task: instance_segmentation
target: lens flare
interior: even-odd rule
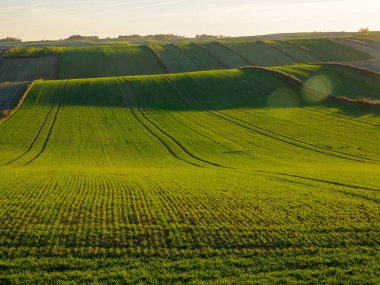
[[[304,100],[311,103],[315,103],[320,102],[327,98],[328,96],[332,94],[333,90],[333,85],[331,80],[326,76],[322,75],[318,75],[318,76],[313,77],[306,82],[302,92]]]

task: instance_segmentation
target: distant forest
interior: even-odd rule
[[[22,40],[17,38],[11,37],[8,37],[0,39],[0,42],[21,42]]]

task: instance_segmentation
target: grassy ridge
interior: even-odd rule
[[[174,73],[209,70],[217,70],[229,68],[237,68],[248,65],[267,66],[279,66],[303,63],[310,63],[331,61],[338,62],[350,62],[367,60],[373,58],[365,50],[361,51],[329,39],[310,39],[308,40],[282,41],[227,41],[219,42],[162,44],[156,43],[145,45],[126,45],[78,47],[17,48],[11,49],[5,52],[3,63],[4,67],[0,69],[0,82],[9,81],[19,81],[41,79],[64,79],[153,74]],[[372,46],[376,42],[367,40],[362,45],[367,49],[374,50]]]
[[[378,149],[380,118],[376,115],[334,104],[303,105],[302,91],[291,77],[270,70],[254,68],[237,69],[179,74],[36,82],[19,111],[9,120],[0,126],[0,186],[0,232],[1,280],[5,282],[46,282],[153,283],[158,280],[163,283],[188,282],[270,284],[280,281],[290,283],[344,282],[360,283],[362,279],[375,284],[378,277],[379,216],[380,155]],[[357,70],[320,65],[285,69],[290,74],[313,77],[324,69],[348,82]],[[370,77],[374,84],[380,80],[375,77]]]
[[[304,81],[309,86],[313,88],[337,97],[346,97],[351,99],[355,99],[362,97],[372,99],[380,99],[380,95],[378,91],[380,87],[380,74],[368,71],[367,70],[338,64],[324,64],[320,65],[300,65],[289,67],[277,67],[272,69],[282,71],[293,75]]]

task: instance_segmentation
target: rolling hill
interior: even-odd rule
[[[21,107],[7,120],[0,123],[0,231],[1,281],[12,283],[55,283],[64,282],[133,284],[144,283],[236,284],[313,283],[377,283],[379,267],[379,194],[380,188],[379,115],[365,110],[310,97],[316,94],[337,96],[379,98],[380,78],[378,74],[340,64],[295,65],[266,68],[254,67],[196,72],[114,77],[99,77],[103,72],[109,75],[128,71],[119,56],[127,59],[132,49],[149,63],[152,72],[194,70],[203,64],[218,69],[251,60],[242,51],[260,49],[263,43],[242,46],[240,42],[227,47],[218,44],[176,45],[112,49],[85,48],[81,57],[76,49],[63,52],[59,59],[62,74],[82,77],[91,72],[99,78],[38,81],[33,83]],[[294,63],[288,49],[281,58],[279,50],[295,47],[294,43],[279,45],[269,51],[277,54],[279,61]],[[83,64],[71,69],[70,62],[82,60]],[[135,69],[138,65],[136,55],[131,55]],[[347,54],[339,54],[340,59],[349,59]],[[316,47],[314,42],[303,51]]]
[[[275,66],[321,62],[359,62],[375,59],[374,53],[367,50],[361,50],[334,39],[309,39],[305,40],[279,41],[229,41],[190,43],[184,42],[168,44],[156,43],[144,45],[126,45],[61,47],[19,48],[8,49],[4,54],[4,58],[0,67],[0,82],[27,81],[41,79],[68,79],[134,75],[148,75],[168,73],[175,73],[236,68],[249,65],[262,66]],[[372,51],[376,49],[368,46],[376,41],[369,41],[363,45]]]

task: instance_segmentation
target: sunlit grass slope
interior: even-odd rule
[[[377,283],[379,266],[379,214],[380,156],[378,144],[380,137],[378,115],[334,104],[321,102],[310,105],[305,98],[299,79],[311,78],[327,68],[334,82],[349,83],[351,71],[333,66],[301,66],[282,69],[284,73],[267,69],[249,68],[179,74],[36,82],[18,112],[0,126],[0,280],[6,283],[57,283],[61,282],[135,284],[178,283],[253,284],[296,283]],[[371,77],[372,84],[378,84],[379,78]],[[368,89],[367,94],[376,94],[376,89]]]

